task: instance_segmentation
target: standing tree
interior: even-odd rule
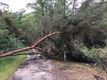
[[[34,30],[36,32],[40,33],[36,36],[42,37],[47,34],[54,32],[58,32],[63,33],[63,34],[56,36],[49,36],[47,40],[43,43],[45,44],[41,44],[41,47],[45,47],[45,49],[48,47],[49,51],[54,53],[53,56],[58,57],[59,57],[61,60],[64,55],[66,49],[66,59],[69,60],[73,60],[84,61],[84,60],[88,61],[87,57],[85,56],[81,50],[81,46],[84,46],[88,48],[89,49],[98,48],[102,48],[106,46],[106,27],[103,27],[102,22],[107,18],[103,18],[105,15],[106,17],[107,5],[106,7],[107,1],[98,0],[100,1],[92,0],[84,0],[80,5],[79,0],[72,0],[71,2],[66,0],[38,0],[34,3],[29,3],[28,6],[30,6],[35,11],[30,14],[34,14],[32,15],[36,16],[31,18],[34,19],[35,22],[33,22],[37,30]],[[34,42],[34,38],[32,38],[33,43]],[[31,28],[34,29],[34,28],[35,27]],[[27,33],[29,32],[27,31],[26,31]],[[30,26],[29,29],[31,26],[30,24]],[[32,35],[31,37],[33,37]],[[48,44],[49,46],[47,46]],[[23,21],[23,18],[22,19]]]
[[[106,45],[106,28],[101,28],[104,26],[100,26],[101,21],[103,20],[103,16],[105,15],[107,8],[105,5],[107,4],[107,2],[105,1],[99,0],[101,1],[91,0],[84,0],[81,4],[77,1],[79,0],[73,0],[70,2],[66,0],[44,0],[40,1],[36,3],[33,3],[33,9],[34,9],[36,13],[42,13],[41,19],[40,17],[39,19],[40,23],[38,25],[42,27],[41,31],[43,32],[42,35],[48,34],[50,32],[58,31],[63,33],[65,34],[55,37],[49,37],[48,40],[49,45],[51,41],[52,45],[53,48],[58,52],[55,52],[56,57],[57,56],[59,55],[61,56],[64,52],[64,51],[65,46],[68,51],[67,52],[67,58],[68,60],[72,59],[77,60],[83,60],[87,57],[82,53],[84,52],[81,52],[79,44],[80,45],[85,46],[89,49],[96,48],[105,47]],[[57,54],[58,53],[60,54]]]

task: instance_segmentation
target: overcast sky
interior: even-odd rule
[[[0,0],[0,2],[1,2],[5,3],[9,5],[9,9],[13,11],[14,12],[19,11],[19,10],[24,8],[25,9],[27,10],[27,13],[32,11],[31,10],[31,9],[26,8],[27,3],[31,3],[35,1],[36,0]],[[78,0],[80,2],[83,0]],[[70,1],[72,0],[67,0]]]
[[[34,0],[0,0],[0,2],[6,3],[9,4],[9,9],[15,12],[18,11],[23,8],[28,10],[27,11],[27,12],[31,12],[29,11],[31,10],[26,8],[27,3],[32,2],[34,2]]]

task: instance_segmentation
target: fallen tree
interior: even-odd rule
[[[24,51],[35,48],[46,39],[51,36],[55,35],[62,34],[61,32],[54,32],[52,33],[51,33],[43,37],[37,41],[31,46],[19,49],[11,51],[10,51],[0,54],[0,58],[4,57],[9,56],[15,55],[16,53]]]

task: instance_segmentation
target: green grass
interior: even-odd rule
[[[2,58],[0,60],[0,80],[6,80],[14,73],[18,66],[23,60],[25,57],[26,56],[10,56],[12,57],[8,57]]]

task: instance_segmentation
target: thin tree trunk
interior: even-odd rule
[[[31,49],[35,48],[46,39],[51,36],[59,34],[63,34],[60,32],[54,32],[52,33],[51,33],[45,36],[44,37],[37,41],[31,46],[20,49],[15,50],[4,53],[0,55],[0,58],[13,55],[19,52],[25,51]]]

